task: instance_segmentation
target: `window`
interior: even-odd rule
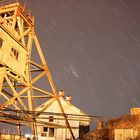
[[[19,53],[15,48],[11,48],[11,53],[10,54],[14,59],[18,60],[19,54]]]
[[[43,127],[43,132],[48,132],[48,127]]]
[[[49,116],[49,122],[53,122],[53,116]]]
[[[41,136],[46,137],[48,135],[45,133],[41,133]]]
[[[129,138],[129,140],[134,138],[134,133],[133,129],[115,129],[115,140],[128,140]]]
[[[3,40],[0,36],[0,48],[2,48],[3,42]]]
[[[54,128],[49,128],[49,137],[54,137]]]

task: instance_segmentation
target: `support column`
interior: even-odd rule
[[[1,94],[1,93],[3,85],[4,78],[6,70],[5,68],[0,68],[0,96]]]

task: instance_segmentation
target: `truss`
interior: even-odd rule
[[[23,116],[22,117],[23,121],[28,119],[28,123],[32,128],[33,135],[34,134],[36,134],[35,129],[35,125],[36,125],[35,121],[36,113],[27,113],[30,111],[34,112],[35,108],[42,104],[44,100],[44,102],[46,102],[48,98],[53,98],[57,100],[60,109],[63,114],[66,123],[66,127],[68,127],[70,131],[72,138],[75,139],[68,121],[61,104],[59,98],[57,91],[55,86],[49,69],[42,51],[39,43],[38,39],[34,30],[34,17],[32,17],[29,11],[26,11],[25,6],[21,6],[19,2],[15,2],[9,4],[1,3],[0,12],[0,28],[3,30],[12,38],[23,48],[27,51],[26,61],[24,75],[17,73],[9,67],[5,65],[1,60],[0,65],[0,108],[2,116],[4,114],[5,116],[5,109],[13,110],[17,109],[17,112],[12,112],[12,115],[17,115],[17,117]],[[47,78],[46,87],[41,87],[40,80],[45,78],[46,80]],[[35,51],[38,58],[38,59],[34,58],[33,54]],[[39,114],[44,111],[45,106],[44,106]],[[13,122],[16,122],[19,126],[20,120],[16,121]],[[40,98],[42,98],[41,102]],[[8,122],[11,123],[11,121]]]

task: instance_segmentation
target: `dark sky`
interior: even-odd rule
[[[102,116],[106,119],[119,116],[128,113],[131,107],[140,107],[140,0],[22,0],[22,2],[26,2],[27,6],[32,10],[32,14],[35,18],[35,29],[42,48],[56,85],[57,89],[64,89],[66,95],[72,95],[73,104],[91,115],[98,115]]]

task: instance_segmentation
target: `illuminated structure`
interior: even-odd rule
[[[63,116],[62,117],[60,110],[58,105],[57,107],[57,101],[53,99],[50,99],[35,110],[39,111],[43,108],[42,107],[46,106],[46,107],[43,113],[38,116],[40,117],[36,118],[38,121],[42,121],[46,120],[47,123],[51,123],[53,125],[49,128],[48,129],[47,125],[38,125],[37,128],[38,136],[38,140],[44,140],[42,139],[49,140],[70,140],[71,138],[70,134],[68,130],[65,126],[65,122]],[[60,101],[64,110],[67,115],[67,118],[68,120],[75,138],[82,138],[82,135],[85,133],[89,132],[90,126],[91,117],[86,113],[82,111],[78,108],[74,106],[71,102],[72,97],[70,96],[66,96],[65,100],[64,97],[64,91],[60,90],[62,91],[59,91],[59,95]]]
[[[0,12],[0,107],[1,117],[0,121],[10,123],[17,124],[19,132],[20,134],[20,124],[23,125],[23,124],[31,126],[33,135],[37,135],[36,128],[36,117],[41,114],[45,110],[45,106],[41,109],[39,113],[36,113],[34,109],[48,99],[53,98],[56,100],[65,120],[67,129],[69,129],[72,139],[75,139],[64,111],[60,102],[58,94],[53,81],[48,67],[42,51],[39,43],[38,39],[34,30],[34,18],[30,14],[30,12],[25,11],[25,6],[21,6],[19,2],[11,2],[8,4],[1,1]],[[40,80],[42,79],[47,79],[46,85],[46,89],[41,87]],[[36,61],[33,60],[34,58],[32,54],[35,49]],[[39,102],[40,98],[43,99]]]

